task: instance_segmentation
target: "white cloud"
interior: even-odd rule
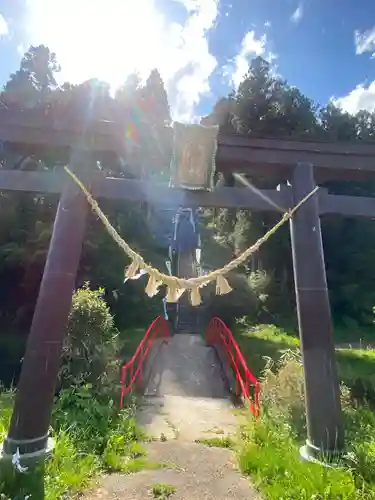
[[[240,52],[237,55],[234,60],[234,67],[230,66],[230,65],[224,68],[224,76],[230,75],[231,83],[237,88],[244,78],[248,71],[250,60],[255,57],[260,56],[272,63],[277,57],[275,54],[270,51],[267,54],[267,37],[264,33],[260,38],[256,38],[255,32],[252,30],[246,34],[242,41]]]
[[[290,18],[293,23],[298,24],[301,20],[303,16],[303,6],[304,5],[300,4],[293,13]]]
[[[358,29],[354,33],[354,38],[356,50],[356,54],[362,54],[365,52],[373,52],[372,57],[374,57],[375,47],[375,25],[374,27],[361,33]]]
[[[22,43],[21,43],[17,45],[17,53],[22,57],[23,57],[28,48],[29,47],[27,47]]]
[[[128,74],[135,70],[145,79],[152,68],[158,68],[165,82],[169,95],[174,119],[189,121],[195,116],[195,109],[202,95],[210,91],[209,79],[217,64],[216,58],[210,53],[207,38],[208,31],[214,27],[218,14],[218,0],[174,0],[186,8],[186,20],[182,23],[172,22],[156,8],[156,0],[138,0],[134,2],[123,0],[79,0],[28,0],[28,15],[24,45],[45,43],[55,52],[62,67],[61,79],[77,83],[93,77],[99,78],[107,81],[115,88],[122,84]]]
[[[0,37],[8,35],[9,32],[8,25],[3,15],[0,12]]]
[[[375,80],[368,85],[362,84],[359,85],[345,96],[337,99],[332,99],[333,103],[349,113],[354,114],[361,110],[367,110],[371,112],[375,111]]]

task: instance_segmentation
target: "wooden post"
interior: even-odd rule
[[[38,457],[44,454],[48,446],[48,433],[54,396],[61,360],[62,348],[81,252],[85,229],[85,225],[88,206],[84,194],[69,179],[63,190],[57,210],[53,231],[27,345],[13,411],[9,432],[3,446],[4,455],[12,455],[19,449],[20,456]],[[79,166],[80,173],[87,168],[89,157],[85,151],[75,151],[73,166],[76,171]]]
[[[317,457],[322,453],[327,457],[343,451],[344,441],[339,386],[336,367],[331,315],[327,285],[317,196],[314,196],[299,209],[291,220],[291,237],[298,318],[304,369],[307,428],[308,440],[300,453],[307,458]],[[314,171],[312,164],[297,164],[292,179],[294,205],[315,188]]]

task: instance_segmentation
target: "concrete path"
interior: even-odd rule
[[[159,438],[163,435],[169,439],[179,437],[185,440],[193,441],[211,433],[218,428],[226,434],[233,433],[238,425],[232,410],[232,405],[226,390],[222,372],[215,354],[212,348],[205,346],[203,339],[197,335],[177,334],[168,343],[163,345],[159,353],[152,369],[148,386],[145,392],[145,405],[139,410],[138,421],[150,437]]]
[[[161,396],[170,395],[199,398],[221,398],[226,399],[228,394],[225,389],[223,377],[214,352],[212,348],[206,346],[202,337],[198,335],[188,334],[176,334],[167,343],[163,345],[154,364],[145,393],[146,398],[150,396]]]
[[[116,474],[108,476],[103,480],[101,490],[91,499],[104,500],[145,500],[153,498],[152,491],[153,486],[160,483],[174,486],[175,492],[169,500],[255,500],[260,498],[250,485],[248,478],[243,477],[236,469],[235,459],[233,454],[230,450],[218,448],[210,448],[205,445],[174,440],[162,443],[154,442],[148,445],[149,459],[169,464],[168,468],[156,470],[144,470],[138,473],[127,476]]]
[[[159,482],[175,486],[175,493],[171,496],[172,500],[259,500],[259,496],[252,487],[249,481],[240,474],[236,468],[234,455],[231,450],[211,447],[195,442],[203,439],[234,434],[238,427],[238,422],[234,414],[232,405],[227,393],[220,364],[212,349],[206,346],[199,335],[178,334],[161,347],[154,361],[145,395],[144,405],[139,409],[138,422],[154,440],[145,445],[151,463],[163,464],[163,468],[152,470],[145,470],[128,476],[115,474],[103,478],[101,489],[90,499],[111,500],[123,499],[144,500],[152,497],[152,487]]]

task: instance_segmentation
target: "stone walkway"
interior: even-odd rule
[[[227,449],[210,447],[196,442],[203,439],[230,435],[237,431],[238,425],[225,385],[220,365],[212,349],[205,346],[202,338],[196,335],[178,334],[162,346],[154,362],[145,394],[145,405],[139,410],[138,419],[139,423],[154,440],[146,445],[149,460],[153,463],[164,464],[162,469],[146,470],[130,475],[113,474],[103,478],[101,487],[91,499],[110,500],[126,499],[135,500],[144,500],[152,497],[152,489],[155,484],[162,483],[174,486],[175,492],[170,498],[174,500],[259,500],[259,496],[252,487],[248,480],[237,471],[233,452]]]

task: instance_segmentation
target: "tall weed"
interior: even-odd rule
[[[304,442],[306,434],[303,382],[303,369],[299,352],[286,351],[277,364],[268,359],[262,379],[262,416],[258,422],[249,421],[242,431],[239,452],[239,461],[242,471],[251,475],[257,486],[261,489],[267,500],[307,499],[312,500],[368,500],[375,499],[375,417],[372,411],[365,407],[356,409],[352,403],[349,390],[344,385],[341,389],[342,405],[346,427],[348,453],[340,468],[333,468],[305,462],[300,459],[299,448]]]

